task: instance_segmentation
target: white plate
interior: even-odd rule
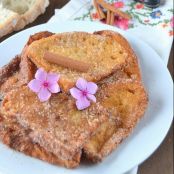
[[[139,58],[144,84],[149,96],[149,105],[146,113],[135,129],[132,135],[123,142],[116,151],[115,151],[101,163],[96,165],[88,165],[82,164],[79,168],[71,170],[56,166],[51,165],[41,161],[26,156],[22,154],[9,149],[0,143],[0,173],[5,174],[23,174],[21,173],[30,174],[65,174],[94,174],[98,173],[121,174],[131,169],[145,160],[154,152],[164,139],[170,127],[173,117],[173,83],[168,71],[160,58],[153,49],[143,42],[113,27],[101,24],[86,22],[66,22],[64,23],[53,23],[41,25],[23,31],[11,37],[0,44],[0,66],[1,66],[9,62],[16,54],[20,53],[29,36],[36,32],[47,30],[54,32],[81,31],[93,32],[94,31],[108,29],[121,32],[128,40]]]

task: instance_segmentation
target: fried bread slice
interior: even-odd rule
[[[36,71],[36,67],[30,60],[27,56],[26,54],[28,46],[34,42],[34,41],[39,40],[43,38],[46,38],[53,35],[54,33],[46,31],[41,32],[35,33],[35,34],[30,36],[27,42],[22,51],[21,56],[20,68],[19,79],[21,83],[22,84],[26,84],[35,77],[34,76],[34,75]]]
[[[12,59],[9,63],[1,68],[0,69],[0,87],[7,79],[7,78],[14,74],[18,69],[19,71],[19,65],[21,58],[20,60],[20,56],[16,56],[16,57]]]
[[[118,42],[126,49],[128,54],[125,66],[123,67],[121,71],[118,71],[113,74],[111,78],[114,80],[119,80],[117,79],[122,78],[126,79],[129,78],[134,79],[138,81],[141,81],[141,73],[140,71],[137,57],[127,40],[122,36],[119,33],[108,30],[101,30],[103,31],[98,31],[93,34],[96,34],[101,35],[107,37],[109,37]],[[121,51],[120,53],[122,53]]]
[[[86,32],[74,32],[72,33],[65,33],[57,34],[53,36],[33,42],[27,49],[27,55],[37,67],[43,67],[47,72],[51,71],[56,72],[61,74],[60,78],[59,83],[63,91],[68,91],[75,83],[78,78],[82,77],[89,81],[97,82],[111,74],[125,65],[127,59],[128,53],[127,49],[115,39],[101,35],[85,33]],[[55,64],[50,63],[44,59],[44,55],[47,51],[67,57],[72,58],[70,59],[81,61],[90,65],[88,72],[80,72],[67,68],[62,67]]]
[[[76,154],[73,158],[72,160],[62,160],[62,159],[47,151],[37,143],[33,143],[31,139],[28,135],[29,134],[31,130],[27,129],[25,129],[22,127],[14,120],[10,117],[8,117],[4,118],[1,114],[0,117],[0,140],[6,145],[15,150],[23,153],[29,156],[34,157],[52,164],[57,165],[63,166],[69,168],[73,168],[78,166],[80,162],[81,154]]]
[[[79,153],[75,154],[72,160],[64,160],[51,153],[47,151],[37,143],[34,143],[28,135],[30,131],[29,129],[25,129],[17,123],[15,117],[8,116],[1,113],[0,114],[0,139],[3,143],[4,144],[15,150],[23,153],[32,157],[34,157],[52,164],[59,165],[69,168],[73,168],[78,166],[80,162],[81,154],[82,153]],[[17,88],[21,86],[21,82],[19,80],[18,82],[19,76],[19,69],[20,59],[21,58],[17,57],[16,58],[12,60],[9,64],[0,69],[0,77],[1,81],[0,86],[0,95],[1,93],[0,103],[6,93]]]
[[[21,60],[20,56],[17,56],[13,59],[6,65],[1,68],[0,69],[0,102],[5,94],[6,93],[15,88],[19,86],[18,73],[19,75],[19,68],[20,60]]]
[[[33,143],[31,139],[29,138],[28,134],[30,130],[25,129],[19,125],[16,121],[11,118],[13,117],[4,117],[0,114],[0,138],[2,142],[11,148],[18,151],[25,153],[25,154],[48,162],[54,164],[64,166],[68,168],[73,168],[78,166],[80,162],[81,154],[82,153],[76,153],[72,159],[73,160],[62,160],[62,159],[47,151],[37,143]],[[23,56],[16,56],[9,64],[0,69],[0,92],[3,96],[8,92],[26,83],[31,79],[33,78],[35,70],[35,66],[30,60],[25,58],[25,51],[26,47],[34,41],[40,39],[44,37],[48,37],[54,33],[46,32],[40,32],[30,36],[30,37],[22,53]],[[2,96],[1,99],[2,101]]]
[[[71,160],[75,155],[80,154],[83,146],[89,138],[93,132],[97,129],[98,126],[108,118],[109,113],[104,109],[100,105],[100,103],[94,104],[89,108],[83,111],[84,112],[76,110],[75,102],[71,96],[62,93],[57,95],[52,96],[48,102],[43,103],[39,101],[37,95],[28,89],[29,88],[24,86],[19,89],[9,92],[5,97],[2,103],[2,112],[4,117],[10,115],[16,117],[17,121],[24,129],[28,129],[32,130],[29,135],[33,142],[37,143],[43,148],[57,156],[63,160]]]
[[[7,78],[6,77],[6,81],[0,85],[0,94],[3,96],[8,92],[20,86],[20,83],[18,79],[19,73],[20,72],[17,72],[13,74]]]
[[[141,83],[136,81],[130,80],[121,80],[111,84],[105,84],[101,88],[102,93],[99,95],[105,95],[107,96],[101,104],[106,108],[110,110],[112,117],[107,121],[101,124],[101,126],[97,130],[95,134],[91,138],[84,146],[84,152],[87,158],[95,162],[101,161],[105,157],[111,153],[128,135],[130,135],[133,129],[136,125],[139,120],[143,115],[146,109],[148,101],[147,95]],[[106,89],[105,85],[109,85],[110,87],[109,89],[105,90]]]

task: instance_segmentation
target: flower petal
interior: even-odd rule
[[[70,91],[70,93],[74,98],[78,100],[79,99],[81,98],[82,94],[82,92],[78,89],[74,87],[75,88],[71,88]]]
[[[46,101],[51,97],[51,93],[49,92],[47,88],[41,88],[40,93],[39,91],[38,96],[41,102],[45,102]]]
[[[95,96],[91,94],[87,94],[87,98],[92,101],[96,103],[96,97]]]
[[[88,82],[87,85],[87,89],[88,93],[93,94],[95,94],[97,92],[98,88],[98,87],[95,83],[91,82]]]
[[[118,2],[113,3],[114,7],[117,8],[123,8],[124,6],[124,2],[120,1]]]
[[[28,86],[33,92],[38,93],[40,91],[41,87],[42,86],[40,81],[36,79],[31,80],[28,84]]]
[[[120,18],[116,20],[115,23],[116,26],[124,30],[127,30],[129,27],[129,20]]]
[[[90,101],[85,97],[80,97],[82,98],[76,101],[76,105],[78,109],[78,110],[82,110],[90,106]]]
[[[58,82],[58,81],[60,77],[60,75],[55,73],[48,73],[47,76],[47,81],[52,84],[53,83]]]
[[[87,86],[87,81],[85,79],[81,78],[79,78],[76,83],[77,88],[79,88],[81,90],[86,90]]]
[[[52,84],[48,87],[48,90],[52,93],[56,93],[60,92],[60,88],[58,84],[56,83]]]
[[[41,82],[45,81],[47,77],[47,73],[41,68],[39,68],[36,73],[35,76],[36,79],[41,81]]]

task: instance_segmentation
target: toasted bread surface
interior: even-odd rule
[[[11,90],[18,87],[20,84],[18,79],[19,69],[20,60],[21,60],[20,56],[17,56],[13,59],[6,65],[1,68],[0,69],[0,101],[1,101],[4,95]]]
[[[116,32],[108,30],[101,30],[103,31],[98,31],[93,34],[96,34],[112,38],[114,40],[115,40],[121,44],[126,50],[128,54],[125,66],[123,67],[121,72],[116,72],[115,77],[113,75],[113,78],[117,78],[118,80],[118,76],[120,78],[130,78],[134,79],[138,81],[141,81],[141,73],[140,71],[137,57],[130,45],[128,41],[120,34]]]
[[[103,92],[99,95],[106,95],[107,97],[103,100],[102,104],[105,108],[109,109],[113,116],[107,121],[102,124],[98,129],[95,135],[93,135],[89,142],[88,141],[84,147],[84,151],[87,157],[94,162],[102,160],[106,156],[110,154],[121,142],[124,139],[131,133],[133,128],[134,128],[138,121],[143,115],[147,106],[147,95],[141,83],[136,81],[128,80],[122,80],[109,85],[109,88],[104,87],[100,90]],[[104,84],[104,86],[106,85],[108,84]]]
[[[25,129],[20,125],[17,122],[15,118],[10,115],[8,116],[1,113],[0,114],[0,141],[1,141],[6,145],[15,150],[23,153],[32,157],[34,157],[52,164],[59,165],[69,168],[73,168],[78,166],[80,162],[81,154],[81,152],[74,155],[74,157],[70,160],[64,160],[49,152],[42,147],[37,143],[34,143],[30,137],[29,138],[29,133],[32,131],[28,129]],[[19,74],[20,70],[19,67],[20,61],[20,57],[16,57],[7,65],[0,69],[0,100],[0,104],[4,96],[9,92],[17,88],[21,87],[21,81],[19,81]]]
[[[46,38],[53,35],[54,33],[46,31],[42,31],[44,32],[35,33],[35,34],[30,36],[28,40],[26,45],[24,47],[21,54],[20,71],[19,75],[19,79],[21,83],[21,84],[25,84],[30,83],[28,82],[34,78],[34,75],[36,71],[36,67],[30,59],[28,58],[26,53],[27,53],[28,46],[35,41],[39,40],[43,38]]]
[[[62,159],[47,151],[37,143],[33,143],[29,136],[28,136],[31,130],[27,129],[25,129],[22,127],[14,120],[10,117],[8,117],[4,118],[1,114],[0,117],[0,140],[6,145],[15,150],[23,153],[27,155],[47,162],[52,164],[57,165],[63,166],[69,168],[73,168],[78,166],[80,162],[80,160],[81,154],[79,153],[74,156],[72,160],[62,160]]]
[[[70,160],[75,154],[80,152],[84,144],[90,136],[100,124],[108,118],[108,113],[99,104],[93,105],[90,108],[83,111],[79,111],[76,109],[75,102],[71,97],[65,94],[60,94],[52,96],[48,102],[43,103],[39,101],[37,95],[24,86],[19,89],[10,92],[5,97],[2,104],[2,110],[4,115],[12,115],[16,116],[18,123],[25,128],[33,130],[30,134],[30,136],[34,142],[38,143],[48,151],[53,153],[63,159]]]
[[[110,37],[106,37],[101,35],[91,34],[83,32],[75,32],[71,33],[65,33],[57,34],[53,36],[34,42],[28,47],[27,55],[37,67],[42,67],[47,71],[51,71],[56,72],[61,74],[61,77],[59,83],[64,91],[68,91],[75,83],[78,78],[82,77],[89,81],[97,82],[111,74],[124,65],[125,65],[127,59],[128,53],[126,49],[118,42]],[[43,58],[45,53],[47,51],[67,57],[75,60],[82,61],[90,65],[88,72],[84,73],[79,72],[71,69],[61,67],[55,64],[50,63]]]
[[[0,69],[0,86],[6,81],[8,77],[9,77],[13,74],[18,70],[19,70],[19,65],[21,60],[20,56],[16,56],[16,57],[12,59],[9,63],[1,68]]]
[[[73,168],[78,166],[80,162],[82,149],[86,157],[94,162],[100,161],[114,150],[132,131],[138,121],[143,115],[147,106],[148,98],[141,81],[141,76],[136,56],[129,44],[120,34],[110,31],[98,31],[93,34],[77,32],[73,33],[54,34],[49,32],[40,32],[30,37],[21,54],[9,64],[0,70],[0,92],[6,97],[2,97],[3,102],[0,108],[0,138],[3,143],[16,150],[53,164],[64,166],[68,168]],[[35,70],[40,67],[44,68],[47,71],[53,71],[61,74],[60,85],[64,92],[52,96],[50,100],[43,103],[39,101],[37,95],[31,91],[27,86],[28,82],[34,78]],[[82,111],[77,111],[73,98],[66,93],[74,84],[79,77],[83,77],[89,81],[93,81],[98,83],[99,89],[96,95],[97,103]],[[63,56],[90,63],[92,68],[86,74],[65,68],[47,62],[41,58],[46,50]]]

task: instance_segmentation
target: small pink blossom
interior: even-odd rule
[[[143,9],[144,8],[144,4],[140,3],[137,3],[135,6],[136,9]]]
[[[174,16],[173,16],[170,21],[170,24],[173,29],[174,27]]]
[[[98,90],[98,86],[94,83],[92,82],[88,82],[84,79],[83,78],[79,78],[76,83],[76,87],[71,88],[70,91],[71,95],[76,99],[76,105],[78,109],[78,110],[82,110],[90,106],[90,102],[93,101],[91,102],[96,102],[96,97],[94,95],[97,91]]]
[[[38,69],[35,75],[35,79],[31,80],[28,85],[28,86],[33,92],[37,93],[39,98],[41,102],[47,101],[51,96],[51,93],[56,93],[60,92],[60,88],[58,84],[58,82],[60,75],[53,73],[48,73],[43,70],[44,69],[40,69],[42,68]]]
[[[124,19],[119,17],[115,20],[115,25],[120,28],[124,30],[127,30],[129,27],[129,20],[128,19]]]
[[[99,17],[98,13],[92,13],[91,15],[92,19],[95,19],[93,20],[99,19]]]
[[[123,8],[124,6],[124,2],[120,1],[113,3],[114,7],[117,8]]]

